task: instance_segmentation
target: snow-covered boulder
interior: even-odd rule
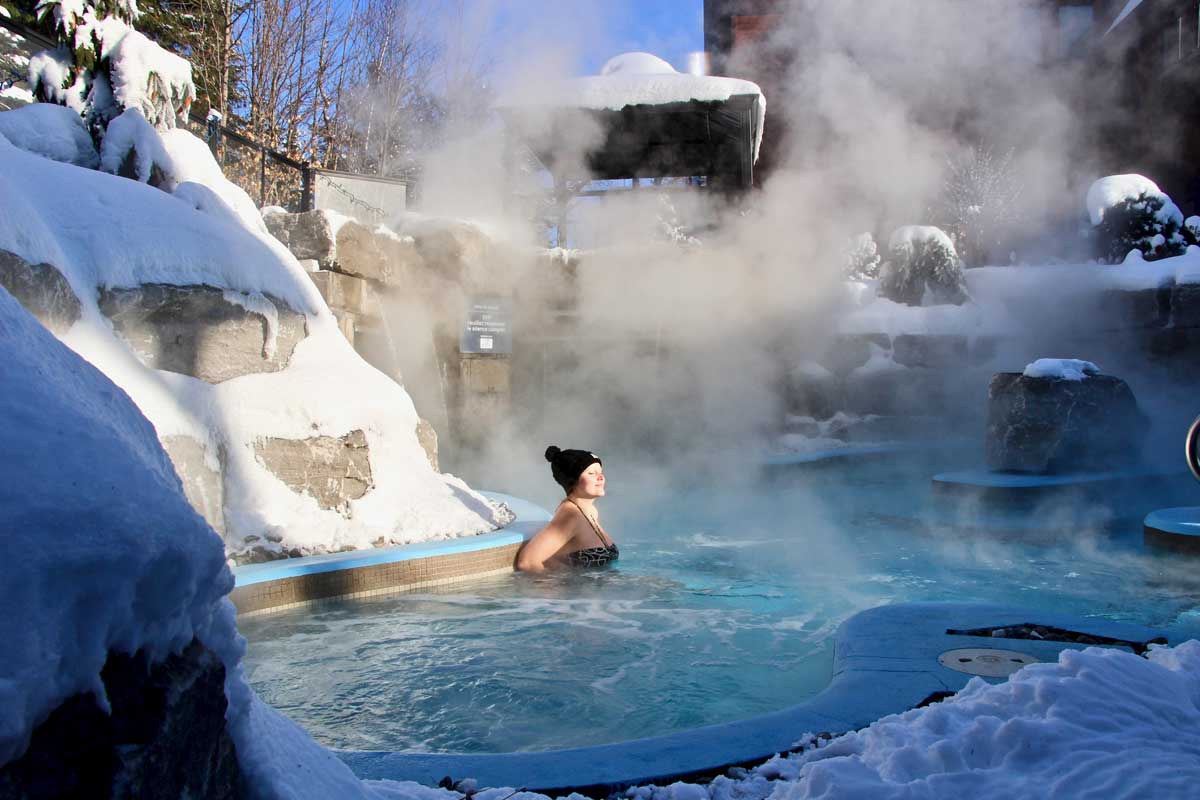
[[[1185,219],[1179,209],[1153,181],[1139,174],[1124,174],[1100,178],[1090,186],[1086,198],[1087,209],[1093,226],[1098,257],[1111,263],[1123,263],[1131,250],[1137,250],[1149,260],[1178,255],[1184,252],[1186,241],[1182,231]]]
[[[1059,474],[1080,471],[1103,471],[1128,465],[1141,451],[1149,426],[1148,418],[1142,413],[1129,386],[1117,377],[1100,374],[1093,363],[1074,359],[1040,359],[1030,364],[1023,373],[996,373],[989,384],[986,438],[986,464],[991,470],[1041,474]]]
[[[790,415],[819,419],[829,419],[845,406],[844,388],[840,379],[830,371],[815,362],[803,362],[786,373],[783,388],[785,409]]]
[[[322,264],[327,264],[331,261],[335,248],[335,227],[331,214],[322,210],[314,210],[298,213],[290,213],[280,207],[272,207],[263,210],[263,217],[270,233],[283,243],[296,258],[302,260],[314,260]]]
[[[80,303],[62,273],[49,264],[30,264],[19,256],[5,250],[0,250],[0,285],[11,294],[46,327],[56,333],[64,333],[80,318]]]
[[[101,290],[98,302],[100,310],[110,321],[115,332],[148,368],[184,374],[214,384],[245,375],[283,370],[306,332],[305,316],[288,306],[283,300],[260,293],[241,293],[204,286],[178,286],[147,283],[136,288]]]
[[[30,264],[49,264],[61,274],[80,304],[79,318],[62,334],[65,342],[119,384],[150,419],[164,441],[187,436],[202,453],[187,460],[220,475],[220,500],[206,471],[181,465],[179,471],[198,485],[189,486],[189,496],[210,498],[199,507],[224,509],[210,518],[234,554],[262,546],[276,556],[479,534],[507,521],[506,512],[489,504],[458,479],[435,472],[417,438],[419,418],[405,389],[362,361],[343,337],[336,320],[298,261],[268,232],[258,209],[222,176],[205,144],[184,130],[160,133],[137,125],[148,144],[169,156],[162,189],[33,155],[0,140],[0,247]],[[304,444],[307,440],[340,439],[352,435],[363,437],[371,472],[370,491],[324,507],[311,490],[297,488],[264,463],[257,446],[267,438]],[[234,361],[220,351],[226,321],[240,329],[238,348],[244,358],[232,372],[222,372]],[[164,311],[182,296],[187,301],[170,313]],[[131,331],[153,332],[141,341]],[[64,202],[73,212],[64,225]]]
[[[892,339],[893,359],[896,363],[908,367],[916,367],[946,369],[960,368],[966,365],[968,360],[968,341],[966,336],[950,334],[899,334]]]
[[[427,284],[426,265],[412,237],[399,235],[382,226],[368,226],[347,218],[336,229],[332,268],[355,277],[376,281],[387,286],[409,288]]]
[[[12,144],[24,150],[47,158],[88,168],[96,168],[99,163],[99,156],[83,121],[78,113],[66,107],[50,103],[35,103],[0,113],[0,133]]]
[[[33,769],[43,783],[91,769],[82,753],[91,752],[111,779],[129,780],[155,771],[154,754],[168,748],[190,752],[191,759],[216,763],[224,728],[224,674],[240,656],[230,605],[222,599],[233,586],[221,541],[188,503],[154,429],[123,390],[57,340],[4,291],[0,292],[0,447],[10,457],[0,460],[0,506],[5,510],[0,543],[0,636],[4,640],[0,671],[0,788]],[[162,686],[170,701],[156,710],[145,683],[146,667],[168,663],[191,648],[187,679]],[[43,722],[83,745],[83,752],[60,747],[52,734],[41,742],[33,763],[20,761]],[[16,796],[109,796],[98,784],[85,780],[62,793],[17,790]],[[131,657],[142,666],[119,677],[121,659]],[[209,709],[200,719],[188,711],[198,706]]]
[[[406,237],[410,237],[422,261],[431,274],[458,285],[468,292],[506,295],[512,292],[516,262],[521,260],[507,243],[484,226],[471,221],[432,217],[408,212],[395,220],[396,229]]]
[[[932,226],[903,226],[891,234],[888,247],[888,259],[883,268],[879,288],[880,295],[890,300],[912,306],[946,304],[960,305],[970,299],[964,274],[953,244],[946,232]]]

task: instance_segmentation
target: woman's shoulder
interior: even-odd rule
[[[577,505],[569,500],[565,500],[557,507],[554,517],[554,521],[564,525],[570,526],[572,529],[588,527],[588,520],[582,509]]]

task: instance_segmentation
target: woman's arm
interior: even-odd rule
[[[545,570],[547,563],[559,552],[568,546],[577,535],[576,517],[579,513],[571,514],[572,509],[560,506],[551,521],[541,530],[522,545],[516,556],[515,567],[519,571],[540,572]]]

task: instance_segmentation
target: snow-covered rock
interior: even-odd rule
[[[232,607],[221,600],[233,586],[221,541],[188,503],[154,429],[130,399],[102,373],[60,343],[5,291],[0,294],[0,421],[0,446],[9,456],[0,461],[0,506],[5,509],[0,538],[0,601],[6,611],[0,620],[0,764],[10,761],[25,749],[33,727],[70,696],[94,691],[102,708],[108,702],[100,674],[110,653],[143,653],[154,664],[198,639],[232,665],[238,655],[232,627]]]
[[[58,161],[94,169],[99,163],[99,157],[82,119],[77,112],[65,107],[49,103],[35,103],[0,114],[0,133],[12,144],[26,151]]]
[[[226,540],[233,552],[265,540],[277,553],[341,549],[475,534],[493,529],[508,518],[479,498],[460,479],[434,472],[416,437],[419,420],[408,394],[394,382],[363,362],[341,335],[336,321],[306,273],[283,245],[268,234],[258,209],[222,178],[202,141],[177,129],[160,140],[169,159],[183,153],[170,172],[175,189],[189,184],[206,191],[213,204],[202,206],[137,182],[35,156],[0,140],[0,247],[30,264],[49,264],[60,272],[81,304],[80,317],[64,334],[63,340],[121,386],[154,424],[160,437],[188,436],[203,447],[206,463],[223,475]],[[148,368],[115,332],[97,303],[102,292],[143,291],[147,284],[212,287],[258,329],[254,357],[261,361],[275,353],[288,360],[278,371],[230,376],[214,386],[184,374]],[[342,437],[361,430],[369,449],[374,488],[345,508],[322,508],[312,495],[296,491],[261,462],[254,445],[264,438],[300,441],[315,437]],[[294,311],[305,335],[294,347],[285,335],[284,305]]]
[[[985,448],[988,469],[1039,474],[1061,474],[1079,471],[1098,472],[1126,467],[1137,461],[1150,425],[1128,385],[1117,377],[1099,374],[1093,363],[1074,359],[1047,359],[1033,362],[1024,373],[995,373],[988,390],[988,412]]]
[[[1090,361],[1074,359],[1040,358],[1026,365],[1022,373],[1025,377],[1036,378],[1054,378],[1078,381],[1100,373],[1099,367]]]

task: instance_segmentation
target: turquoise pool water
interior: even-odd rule
[[[580,746],[641,737],[752,716],[796,704],[820,691],[830,678],[832,636],[840,621],[864,608],[901,600],[989,601],[1137,622],[1187,636],[1200,631],[1200,565],[1188,559],[1143,551],[1140,519],[1154,507],[1200,501],[1200,485],[1176,480],[1130,492],[998,509],[932,495],[929,478],[938,472],[970,465],[970,455],[928,454],[917,457],[886,457],[747,472],[742,480],[622,492],[616,469],[602,511],[623,552],[617,568],[599,572],[492,578],[438,591],[358,601],[243,620],[240,627],[250,643],[245,663],[250,682],[265,700],[301,723],[321,742],[339,748],[437,752],[500,752]]]

